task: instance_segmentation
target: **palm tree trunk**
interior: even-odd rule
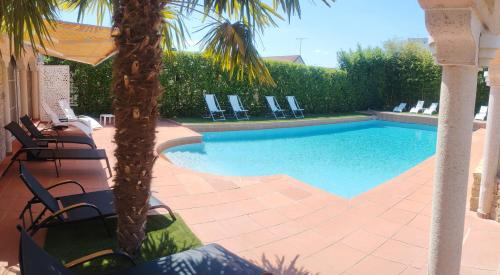
[[[114,0],[113,34],[118,51],[113,66],[113,87],[114,99],[113,106],[116,119],[116,130],[114,138],[117,145],[115,155],[117,162],[115,168],[116,172],[114,193],[116,209],[118,216],[118,246],[127,253],[135,254],[138,250],[145,237],[145,226],[149,203],[151,178],[155,155],[155,130],[157,118],[157,99],[161,92],[161,88],[158,77],[161,68],[162,54],[160,47],[160,29],[162,21],[161,12],[163,5],[160,0]]]

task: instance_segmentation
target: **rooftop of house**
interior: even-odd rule
[[[272,56],[264,57],[264,59],[269,60],[284,62],[290,62],[294,63],[305,64],[305,63],[301,55],[285,55],[283,56]]]

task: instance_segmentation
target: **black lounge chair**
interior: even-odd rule
[[[26,158],[22,161],[54,161],[57,176],[59,176],[59,172],[56,160],[57,161],[65,160],[105,160],[109,174],[112,177],[112,173],[108,158],[104,149],[72,149],[58,148],[57,140],[53,139],[43,139],[43,141],[51,141],[56,143],[56,148],[51,148],[40,146],[30,137],[26,133],[21,127],[21,126],[14,122],[11,122],[4,127],[21,143],[22,147],[12,156],[8,165],[0,177],[3,177],[15,161],[20,161],[19,156],[24,153],[26,154]]]
[[[180,275],[208,274],[215,275],[219,274],[230,275],[256,275],[269,274],[259,267],[241,258],[218,244],[212,244],[178,253],[147,262],[136,265],[132,258],[124,253],[116,252],[110,249],[100,251],[83,257],[70,262],[64,265],[41,248],[36,243],[26,231],[19,227],[20,232],[19,263],[22,275],[45,275],[60,274],[64,275],[75,274],[71,268],[81,265],[91,260],[115,257],[128,260],[133,266],[124,270],[120,270],[106,274],[111,275],[141,275],[145,274],[150,275]]]
[[[40,228],[58,225],[62,223],[68,223],[82,221],[92,219],[101,219],[105,227],[104,219],[112,216],[116,216],[112,190],[106,190],[91,192],[86,192],[83,186],[74,180],[69,180],[58,183],[45,189],[40,183],[29,171],[23,164],[20,164],[20,177],[30,191],[34,196],[28,202],[22,211],[19,218],[22,219],[23,225],[27,230],[33,234]],[[80,188],[82,193],[59,197],[52,196],[49,191],[54,188],[66,184],[73,184]],[[168,211],[173,220],[177,219],[171,209],[152,196],[149,203],[149,210],[163,208]],[[35,217],[33,217],[32,205],[43,205],[43,210]],[[29,213],[30,222],[27,228],[25,214]],[[47,211],[51,213],[46,217]]]
[[[44,135],[43,132],[38,129],[29,116],[26,115],[20,118],[21,122],[29,132],[32,138],[37,141],[40,140],[45,143],[45,139],[51,139],[58,143],[61,143],[64,148],[64,143],[69,143],[82,144],[89,145],[91,148],[96,149],[95,143],[93,139],[87,136],[62,136],[58,135],[56,136],[48,135]],[[40,145],[39,141],[36,143]]]

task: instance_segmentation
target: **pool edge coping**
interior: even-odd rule
[[[177,127],[182,127],[190,130],[194,135],[170,139],[157,145],[156,150],[157,154],[169,164],[181,169],[185,169],[193,173],[221,177],[234,177],[230,176],[198,171],[185,167],[178,166],[169,159],[163,152],[168,149],[173,147],[190,144],[201,143],[202,141],[202,134],[181,124],[176,123]],[[263,177],[286,176],[310,188],[312,188],[349,202],[353,202],[363,198],[364,197],[368,197],[374,192],[380,188],[381,189],[390,185],[397,178],[411,172],[426,162],[435,157],[435,153],[424,160],[418,163],[414,166],[390,179],[368,190],[350,198],[346,198],[339,195],[327,191],[312,185],[286,174],[277,174],[261,176],[248,176],[249,178],[254,177]],[[301,126],[297,125],[285,127],[277,127],[280,128],[288,128],[321,125],[368,121],[375,120],[379,120],[393,122],[399,122],[412,124],[435,125],[431,123],[422,123],[406,121],[388,120],[382,118],[376,115],[371,115],[373,116],[360,117],[356,120],[340,119],[330,120],[330,123],[325,123],[310,125],[303,125]],[[274,129],[272,128],[265,128],[261,129],[239,129],[242,130],[255,130]],[[230,130],[220,130],[217,132],[230,131],[237,131],[232,129]],[[246,176],[235,176],[238,177],[248,177]]]

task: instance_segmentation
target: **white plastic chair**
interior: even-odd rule
[[[399,112],[399,113],[403,112],[403,111],[406,107],[407,103],[401,103],[393,109],[393,112]]]
[[[237,95],[228,95],[228,97],[231,107],[233,110],[234,115],[237,120],[249,120],[248,113],[247,115],[248,110],[246,110],[243,106],[242,102],[239,96]]]
[[[305,110],[301,108],[300,107],[297,100],[296,100],[295,96],[286,96],[286,98],[290,107],[291,110],[295,118],[304,118],[303,112]]]
[[[265,96],[267,102],[269,107],[270,108],[272,113],[275,118],[275,119],[282,118],[286,118],[284,111],[279,105],[279,104],[276,99],[275,96]],[[280,115],[281,112],[281,117]]]
[[[479,112],[475,115],[475,119],[478,120],[483,120],[483,122],[486,118],[488,110],[488,106],[481,106]]]
[[[64,99],[62,99],[57,102],[65,115],[67,120],[70,121],[81,121],[81,122],[86,124],[93,130],[98,129],[102,129],[103,127],[100,123],[91,117],[82,115],[78,116],[76,115],[74,111],[70,106],[68,101]]]
[[[431,115],[435,113],[436,112],[437,112],[438,103],[432,103],[429,108],[425,108],[423,112],[423,114],[427,115]]]
[[[224,114],[225,110],[222,110],[218,101],[215,95],[213,94],[204,94],[204,98],[208,108],[210,116],[211,117],[213,121],[223,121],[226,119]]]
[[[88,136],[91,137],[92,133],[92,129],[86,124],[81,121],[74,121],[62,122],[60,121],[58,116],[57,115],[46,103],[42,101],[41,103],[42,109],[46,112],[49,117],[51,121],[51,124],[56,127],[67,127],[70,125],[79,129]]]
[[[423,110],[424,102],[425,101],[418,101],[415,107],[414,107],[410,109],[410,113],[418,113],[422,111]]]

